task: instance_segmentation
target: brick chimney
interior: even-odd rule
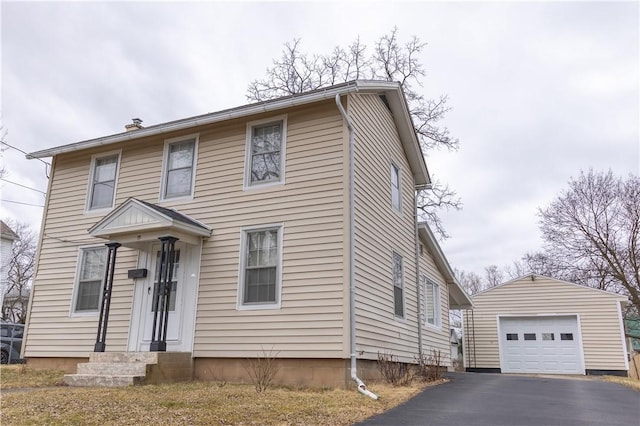
[[[125,125],[126,132],[138,130],[143,128],[142,124],[142,120],[138,118],[133,118],[132,120],[132,124],[129,124]]]

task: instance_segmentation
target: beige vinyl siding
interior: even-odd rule
[[[543,277],[538,277],[532,282],[529,276],[471,297],[474,304],[473,318],[467,311],[464,318],[465,348],[471,357],[471,362],[467,362],[467,367],[476,368],[500,368],[500,363],[497,330],[498,315],[534,316],[547,314],[552,315],[578,315],[578,327],[581,332],[585,366],[586,370],[625,370],[624,351],[622,344],[618,308],[619,303],[624,297]],[[473,360],[474,343],[473,338],[475,332],[475,364]]]
[[[417,353],[417,301],[415,255],[414,194],[414,181],[390,112],[378,95],[350,95],[348,99],[348,111],[355,128],[355,204],[356,238],[355,252],[357,353],[364,359],[377,359],[378,353],[389,352],[398,356],[402,361],[411,362]],[[392,275],[392,255],[394,251],[402,256],[404,280],[404,320],[394,316],[394,299]],[[392,162],[400,169],[401,183],[401,213],[392,209],[390,175]]]
[[[104,245],[106,241],[90,237],[86,230],[103,216],[99,214],[84,214],[91,158],[95,151],[72,154],[56,157],[54,171],[51,177],[50,192],[44,219],[42,240],[30,309],[29,324],[24,353],[25,357],[50,356],[84,356],[88,350],[92,350],[96,339],[98,315],[73,316],[72,311],[79,247]],[[127,270],[135,267],[137,251],[120,247],[113,288],[107,346],[111,350],[125,350],[129,332],[128,328],[133,290],[130,280],[126,278]]]
[[[425,314],[422,317],[422,337],[423,353],[427,356],[433,355],[433,351],[440,351],[442,365],[447,366],[451,366],[451,355],[449,339],[450,335],[449,306],[449,293],[448,286],[442,274],[436,265],[433,256],[429,251],[425,245],[420,260],[420,275],[426,277],[439,285],[440,291],[440,311],[441,327],[436,327],[427,323]],[[421,293],[424,297],[424,289],[421,289]],[[421,306],[423,313],[425,308]]]
[[[177,133],[109,146],[108,150],[123,149],[115,206],[131,197],[173,208],[211,227],[214,235],[202,244],[194,345],[194,357],[245,357],[273,349],[283,357],[348,357],[344,334],[345,314],[344,288],[345,224],[345,138],[342,118],[332,100],[288,111],[285,184],[243,191],[247,122],[271,117],[265,114],[187,130],[181,134],[199,133],[194,199],[159,202],[164,140],[181,135]],[[101,151],[96,149],[58,156],[45,232],[74,242],[70,244],[44,239],[32,313],[34,334],[29,336],[27,356],[84,356],[93,349],[98,317],[68,318],[77,259],[77,245],[96,241],[86,231],[105,215],[83,214],[91,155]],[[282,299],[280,310],[237,311],[241,228],[268,224],[283,224]],[[134,283],[126,278],[126,270],[136,267],[137,251],[120,248],[106,350],[126,350],[132,306]],[[57,337],[75,335],[73,343],[60,344]],[[54,299],[55,307],[47,306]]]

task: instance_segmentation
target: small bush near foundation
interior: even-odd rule
[[[377,365],[378,369],[385,381],[393,386],[409,386],[413,381],[414,373],[411,365],[399,361],[397,357],[389,353],[380,353],[379,351]]]
[[[262,393],[268,389],[271,386],[273,379],[279,370],[279,367],[277,363],[277,356],[279,352],[274,353],[272,349],[267,352],[263,348],[261,355],[255,358],[248,358],[245,368],[251,379],[257,393]]]
[[[438,350],[432,350],[430,354],[423,354],[415,357],[417,364],[417,374],[423,381],[430,382],[441,379],[443,376],[444,369],[441,363],[441,352]]]

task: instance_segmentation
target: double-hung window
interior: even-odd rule
[[[425,315],[427,323],[440,328],[441,323],[440,306],[440,285],[425,277],[424,279],[425,309]]]
[[[282,225],[248,229],[242,230],[241,250],[242,248],[240,279],[239,308],[278,308],[280,304],[281,270],[282,236]]]
[[[396,317],[404,318],[404,306],[403,283],[403,261],[402,256],[395,252],[393,252],[392,259],[393,266],[392,269],[393,290],[394,302],[394,313]]]
[[[198,136],[189,136],[185,138],[173,139],[166,142],[165,147],[165,155],[162,191],[162,199],[167,199],[181,197],[192,197],[193,194],[197,146]]]
[[[94,313],[98,311],[101,295],[106,266],[107,251],[107,247],[80,248],[79,262],[77,274],[75,297],[73,311],[75,313]]]
[[[247,139],[245,173],[245,187],[249,187],[268,184],[279,183],[284,182],[286,132],[286,116],[274,119],[249,123],[247,127]]]
[[[399,212],[401,211],[401,186],[400,169],[396,165],[392,163],[391,166],[391,197],[392,205],[393,209]]]
[[[89,187],[89,195],[87,205],[87,210],[93,210],[108,209],[113,207],[119,163],[120,153],[116,152],[103,155],[95,156],[92,159]]]

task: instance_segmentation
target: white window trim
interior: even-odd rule
[[[159,198],[159,202],[181,200],[192,200],[194,197],[194,193],[196,177],[196,172],[198,156],[199,133],[187,135],[164,140],[163,161],[163,165],[161,182]],[[189,194],[180,196],[170,197],[166,197],[165,194],[167,182],[166,182],[168,173],[169,151],[169,146],[173,144],[188,141],[194,139],[194,146],[191,185],[191,189]]]
[[[398,251],[392,250],[392,279],[391,281],[393,293],[392,292],[393,300],[393,309],[394,319],[399,320],[406,320],[406,305],[405,282],[405,271],[404,258]],[[401,272],[402,276],[401,280],[402,284],[402,295],[403,315],[401,316],[397,315],[395,311],[395,281],[394,270],[393,270],[395,262],[394,261],[394,257],[397,255],[401,260]]]
[[[94,311],[86,311],[76,312],[77,295],[79,290],[80,277],[81,273],[81,266],[83,251],[88,249],[103,248],[106,252],[109,249],[103,244],[96,245],[86,245],[78,247],[78,250],[76,264],[76,269],[72,294],[72,298],[70,306],[70,310],[69,317],[94,317],[99,314],[102,301],[102,295],[104,288],[104,276],[102,279],[102,283],[99,295],[98,305],[98,309]],[[108,265],[104,266],[108,268]]]
[[[122,149],[92,155],[91,160],[88,183],[86,194],[85,211],[86,214],[103,214],[113,209],[115,202],[119,177],[119,171],[121,163],[122,153]],[[93,193],[93,184],[96,160],[112,156],[117,154],[117,160],[115,176],[114,188],[111,206],[93,209],[91,209],[91,201]]]
[[[438,330],[442,330],[442,319],[441,298],[442,300],[441,291],[441,284],[433,280],[426,276],[423,276],[424,307],[423,311],[424,313],[424,325],[427,327]],[[431,324],[428,320],[427,303],[427,298],[428,294],[427,283],[430,282],[435,286],[437,286],[437,292],[431,292],[431,298],[435,293],[437,296],[434,300],[434,320],[435,324]]]
[[[288,115],[284,114],[270,118],[248,122],[246,128],[245,155],[245,164],[243,190],[252,190],[277,186],[285,184],[286,162],[287,121]],[[279,180],[260,183],[251,183],[251,148],[252,130],[254,127],[276,122],[282,121],[282,137],[280,155],[281,160],[280,175]]]
[[[398,213],[402,213],[402,174],[401,169],[396,163],[392,161],[390,167],[390,184],[391,204],[392,210]],[[397,169],[398,189],[398,205],[397,208],[394,204],[394,195],[393,176],[395,173]]]
[[[250,310],[281,309],[282,279],[282,263],[284,223],[277,223],[275,224],[269,224],[253,226],[249,226],[241,228],[241,239],[239,257],[239,265],[237,301],[237,310],[241,311]],[[269,229],[277,229],[278,233],[278,261],[276,267],[276,303],[251,304],[243,304],[244,293],[247,235],[250,232],[260,231]]]

